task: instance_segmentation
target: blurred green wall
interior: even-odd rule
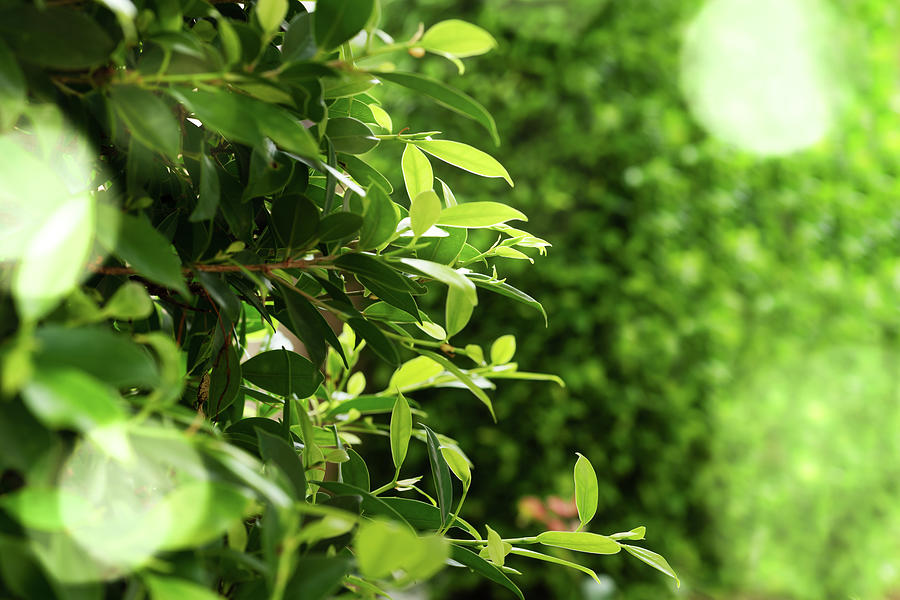
[[[900,223],[897,9],[891,1],[835,1],[845,89],[837,121],[825,142],[785,158],[755,158],[709,136],[692,118],[679,87],[679,53],[685,25],[703,4],[695,0],[521,0],[385,2],[386,31],[412,33],[418,24],[456,17],[472,20],[495,34],[501,46],[494,54],[468,61],[470,71],[460,78],[451,64],[422,60],[421,70],[451,80],[487,106],[496,117],[504,144],[496,149],[476,125],[425,103],[383,94],[397,127],[426,128],[439,117],[450,135],[497,155],[516,180],[515,190],[467,177],[455,192],[460,201],[503,199],[529,214],[528,230],[555,245],[534,269],[522,269],[511,259],[503,275],[541,300],[550,316],[549,329],[527,311],[515,313],[486,297],[473,335],[485,344],[503,333],[516,333],[520,367],[558,373],[569,386],[507,384],[495,393],[499,427],[469,414],[477,409],[450,390],[429,399],[429,412],[477,459],[470,513],[510,535],[534,530],[517,516],[517,501],[525,495],[569,494],[576,449],[591,457],[601,481],[601,507],[592,530],[604,533],[648,525],[648,543],[681,572],[684,596],[702,598],[877,598],[898,581],[900,513],[897,374]],[[612,591],[584,588],[581,574],[531,569],[523,580],[532,598],[665,598],[675,593],[664,577],[620,557],[599,557],[593,566],[611,576]],[[439,580],[434,593],[441,597],[503,597],[504,591],[455,575]]]

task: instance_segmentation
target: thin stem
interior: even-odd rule
[[[399,478],[400,468],[397,468],[391,481],[371,493],[376,496],[384,492],[394,488]]]
[[[462,495],[455,511],[450,517],[446,525],[439,530],[438,534],[442,535],[446,532],[452,527],[458,516],[465,500],[468,492],[469,486],[464,486]]]
[[[506,538],[502,539],[502,541],[512,544],[535,544],[539,542],[537,536],[533,536],[534,537]],[[485,540],[467,540],[451,538],[447,538],[448,542],[459,545],[483,545],[488,542]]]
[[[279,269],[306,268],[314,266],[327,269],[334,267],[327,263],[331,261],[332,257],[319,257],[311,259],[302,259],[260,264],[218,265],[204,264],[197,264],[182,268],[182,273],[200,272],[230,272],[249,271],[268,272]],[[90,270],[95,273],[109,275],[128,275],[139,274],[135,269],[128,267],[113,267],[89,266]]]

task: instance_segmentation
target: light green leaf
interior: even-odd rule
[[[405,459],[412,431],[412,421],[410,408],[405,398],[398,392],[391,415],[390,428],[390,439],[391,453],[395,468],[399,471]]]
[[[363,521],[360,525],[354,544],[357,563],[362,574],[366,577],[377,579],[386,578],[394,572],[403,569],[409,578],[422,579],[429,577],[442,567],[448,555],[449,549],[445,540],[439,536],[418,536],[411,530],[396,523],[379,519],[372,521]]]
[[[119,287],[103,308],[103,314],[113,318],[129,320],[144,319],[153,312],[153,303],[145,287],[135,281],[128,281]]]
[[[124,419],[125,414],[120,406],[118,397],[113,390],[82,371],[74,369],[43,369],[37,370],[21,393],[27,407],[45,425],[52,428],[68,427],[85,432],[99,426],[112,423]]]
[[[390,392],[405,391],[419,387],[420,384],[433,378],[439,375],[443,372],[443,367],[428,357],[420,356],[407,361],[396,370],[391,377],[390,382],[386,391]]]
[[[411,201],[421,193],[425,191],[433,189],[433,171],[429,159],[419,149],[412,145],[407,144],[404,150],[401,160],[401,168],[407,193]]]
[[[448,466],[453,473],[462,483],[464,488],[468,488],[471,483],[471,466],[467,458],[456,448],[449,446],[441,446],[440,450]]]
[[[610,535],[611,538],[618,540],[643,540],[645,536],[646,530],[646,526],[640,526],[626,532],[621,532]]]
[[[484,177],[502,177],[508,182],[510,186],[514,186],[513,181],[504,167],[495,159],[486,153],[471,146],[458,142],[446,140],[423,140],[408,143],[414,144],[419,148],[437,158],[462,169]]]
[[[582,527],[588,523],[596,514],[598,503],[598,483],[596,474],[592,465],[588,459],[579,453],[574,469],[575,497],[577,510]]]
[[[495,365],[502,365],[511,361],[515,353],[516,347],[516,338],[512,335],[505,335],[496,339],[493,343],[490,351],[491,363]]]
[[[510,553],[535,559],[576,569],[581,571],[592,577],[598,584],[601,583],[596,573],[592,570],[576,563],[559,558],[554,556],[548,555],[524,548],[513,547],[510,551]]]
[[[488,52],[497,46],[496,40],[485,30],[475,25],[461,20],[453,19],[439,22],[428,29],[418,44],[427,50],[439,53],[445,53],[461,58],[479,55]]]
[[[584,532],[554,531],[549,531],[537,535],[537,541],[544,545],[558,547],[576,551],[598,554],[614,554],[619,552],[621,548],[619,543],[607,536]]]
[[[473,306],[477,305],[477,291],[474,284],[464,275],[448,266],[420,259],[404,258],[400,262],[430,277],[462,292],[465,297]]]
[[[409,212],[410,224],[413,234],[417,237],[422,235],[430,229],[436,222],[441,214],[442,207],[441,202],[437,195],[433,190],[429,189],[421,192],[415,196],[412,200]]]
[[[452,337],[464,329],[467,324],[470,320],[474,310],[474,306],[464,292],[457,288],[453,287],[448,289],[445,310],[445,322],[448,336]]]
[[[86,194],[69,198],[53,208],[42,223],[37,227],[24,246],[22,257],[13,277],[12,289],[19,315],[25,320],[35,321],[54,308],[60,299],[76,286],[83,273],[83,269],[88,259],[94,235],[96,219],[93,200]]]
[[[379,106],[374,104],[368,105],[377,124],[389,132],[391,132],[393,128],[392,120],[389,114]]]
[[[621,544],[627,552],[649,565],[675,579],[677,587],[680,587],[680,581],[674,571],[668,563],[665,558],[658,554],[644,548],[625,544]]]
[[[443,210],[438,220],[437,225],[452,227],[485,228],[497,225],[510,220],[518,220],[527,221],[527,217],[521,212],[505,204],[487,201],[471,202],[449,206]]]
[[[482,389],[477,386],[469,375],[458,367],[451,361],[439,354],[418,348],[415,350],[421,355],[428,357],[442,365],[445,369],[451,373],[462,383],[468,388],[470,392],[478,398],[490,411],[493,419],[496,420],[491,401]]]
[[[466,94],[437,80],[413,73],[387,72],[374,73],[381,79],[400,85],[412,90],[426,95],[442,106],[464,116],[474,120],[483,126],[491,135],[496,145],[501,144],[494,119],[482,105]]]
[[[287,0],[258,0],[255,9],[255,15],[261,27],[266,34],[270,35],[279,29],[288,11],[288,4]]]
[[[111,104],[135,137],[146,146],[174,160],[180,152],[181,135],[178,123],[170,107],[161,98],[149,91],[132,85],[117,85],[111,87],[109,93]]]
[[[498,566],[503,566],[505,561],[505,554],[502,540],[497,532],[493,530],[490,526],[486,525],[488,545],[487,547],[489,556],[491,561]]]
[[[145,574],[143,577],[150,591],[150,600],[221,600],[222,597],[207,588],[188,580],[172,577],[167,577]]]

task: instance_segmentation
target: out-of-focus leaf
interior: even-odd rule
[[[331,50],[354,36],[365,27],[373,11],[374,5],[374,0],[324,0],[316,4],[316,9],[313,15],[315,38],[319,47],[324,50]]]
[[[174,161],[180,150],[181,135],[177,121],[171,109],[161,98],[149,91],[133,85],[117,85],[110,88],[110,98],[112,105],[136,138],[147,146],[163,154]]]

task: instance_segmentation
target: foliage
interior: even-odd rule
[[[859,367],[861,360],[802,366],[831,347],[864,348],[866,357],[896,353],[898,130],[895,114],[897,17],[891,2],[830,2],[838,14],[841,35],[829,42],[854,69],[842,76],[851,87],[830,138],[816,148],[779,160],[753,158],[711,138],[693,121],[678,81],[681,35],[703,1],[656,0],[642,3],[586,0],[534,3],[490,0],[466,5],[460,15],[496,33],[499,47],[457,82],[496,115],[498,127],[517,151],[505,161],[517,178],[516,205],[530,215],[533,232],[556,243],[539,270],[521,261],[503,260],[509,282],[533,291],[551,316],[549,329],[526,328],[527,313],[486,305],[485,312],[503,311],[503,318],[479,320],[471,335],[478,341],[517,331],[517,360],[561,375],[568,387],[540,391],[517,382],[505,389],[497,418],[518,417],[505,428],[458,427],[468,420],[436,397],[432,415],[453,427],[462,446],[491,445],[498,451],[478,462],[495,476],[477,487],[471,514],[514,529],[560,519],[574,488],[559,475],[578,449],[590,457],[599,477],[600,528],[646,515],[659,549],[677,565],[685,588],[714,597],[872,597],[896,583],[897,546],[884,534],[896,511],[895,461],[870,458],[893,455],[897,400],[891,368]],[[604,561],[603,572],[630,582],[623,597],[657,599],[672,594],[622,560]],[[578,575],[555,572],[522,581],[523,589],[555,598],[583,598]],[[413,12],[385,11],[398,28],[447,15],[443,1],[422,0]],[[829,375],[802,396],[781,390],[763,399],[760,378],[779,381]],[[390,97],[396,118],[427,122],[438,113],[399,97]],[[491,591],[473,579],[446,581],[447,594],[488,596]],[[487,200],[492,193],[462,180],[453,190],[469,201]],[[431,76],[454,77],[453,68],[430,62],[420,68]],[[838,399],[832,408],[822,392],[857,389],[854,399]],[[458,135],[464,142],[478,135],[477,127],[462,123]],[[506,511],[508,498],[522,498],[519,516]],[[810,465],[820,465],[815,479],[796,477]],[[820,549],[841,546],[841,560]]]
[[[495,200],[458,204],[448,183],[432,175],[437,161],[495,181],[491,193],[514,181],[501,163],[476,147],[396,125],[376,97],[382,81],[470,118],[496,139],[494,120],[476,100],[438,80],[392,70],[382,57],[399,52],[440,54],[455,63],[496,46],[489,33],[469,23],[446,19],[400,43],[378,29],[380,9],[374,0],[322,0],[311,14],[298,2],[267,0],[243,4],[166,0],[140,2],[106,1],[95,3],[6,4],[0,17],[3,214],[3,416],[0,420],[1,594],[26,598],[98,598],[114,595],[166,599],[374,597],[432,576],[448,563],[471,570],[519,597],[508,555],[560,564],[597,577],[589,568],[556,555],[553,549],[606,555],[625,552],[674,578],[663,557],[631,542],[644,538],[644,527],[608,536],[583,531],[598,509],[598,478],[586,457],[579,457],[574,473],[579,529],[505,538],[486,525],[486,536],[459,515],[473,479],[471,461],[454,439],[431,430],[421,390],[455,386],[480,401],[465,411],[495,414],[489,390],[498,379],[557,380],[554,376],[518,371],[513,336],[500,336],[488,351],[456,341],[480,300],[492,294],[541,313],[542,305],[498,276],[495,258],[525,256],[519,248],[543,249],[548,243],[508,224],[526,215]],[[382,486],[371,485],[369,449],[389,445],[394,475]],[[375,358],[393,370],[383,389],[368,381],[360,367]],[[305,354],[269,347],[278,327],[301,339]],[[424,451],[431,468],[430,485],[406,466],[407,453]],[[480,228],[499,238],[485,245],[471,232]],[[383,156],[384,172],[372,166],[370,156]],[[457,503],[451,473],[463,484]],[[402,176],[403,188],[390,185],[394,172]]]

